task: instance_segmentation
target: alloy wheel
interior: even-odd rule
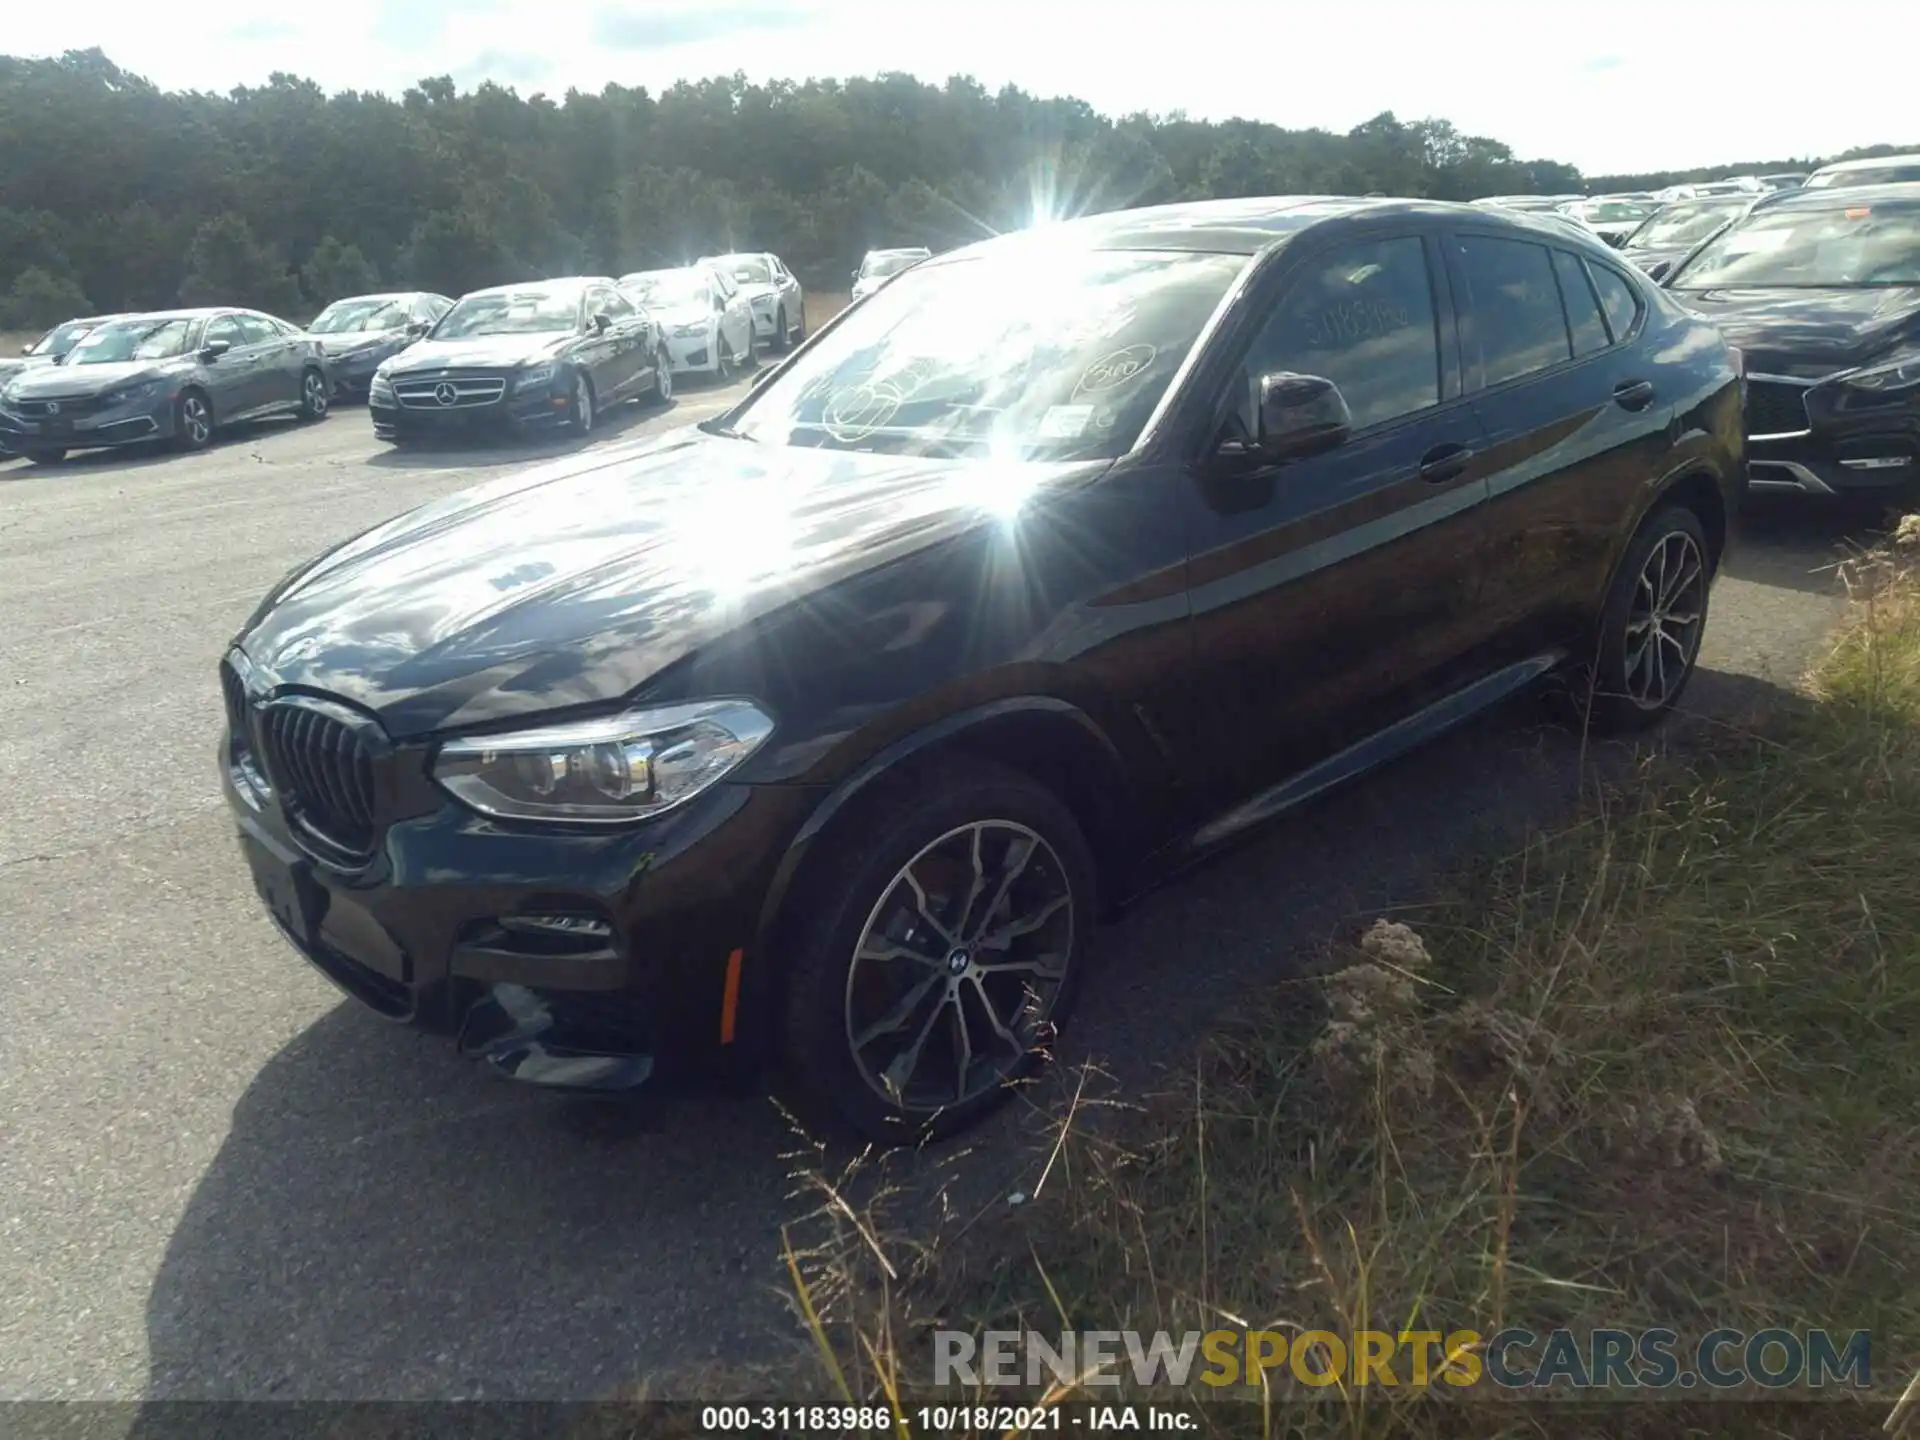
[[[1000,1084],[1042,1039],[1073,954],[1075,914],[1067,872],[1053,846],[1034,830],[1010,820],[984,820],[953,829],[919,851],[890,881],[865,920],[847,977],[844,1032],[857,1069],[868,1086],[891,1106],[923,1114],[966,1103]]]
[[[594,421],[594,403],[591,389],[584,376],[575,376],[573,383],[572,403],[574,423],[582,434],[591,433]]]
[[[211,434],[211,416],[205,401],[195,394],[189,394],[181,400],[180,414],[181,424],[189,443],[196,448],[203,446],[209,441]]]
[[[663,404],[671,401],[673,396],[673,382],[670,356],[664,349],[657,353],[655,358],[656,378],[656,387],[658,398]]]
[[[327,385],[322,376],[318,372],[308,371],[304,379],[304,400],[306,412],[314,419],[322,418],[327,412],[330,398]]]
[[[1708,573],[1705,558],[1693,536],[1678,530],[1669,533],[1652,548],[1638,578],[1625,628],[1624,675],[1626,694],[1639,707],[1653,711],[1669,703],[1685,680],[1697,654],[1702,634]]]

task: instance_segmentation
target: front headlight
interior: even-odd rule
[[[105,394],[100,402],[105,409],[152,398],[158,395],[164,387],[164,382],[158,379],[120,387]]]
[[[448,742],[440,747],[432,763],[432,776],[449,794],[480,813],[497,818],[594,823],[629,822],[658,815],[691,799],[743,763],[772,734],[772,720],[750,701],[731,699],[638,709],[617,716]]]
[[[711,321],[693,322],[677,326],[672,332],[676,338],[690,338],[703,337],[708,333]]]
[[[1894,391],[1920,386],[1920,355],[1908,354],[1894,361],[1877,365],[1843,377],[1841,383],[1851,388],[1879,391]]]
[[[385,364],[375,370],[369,384],[369,398],[393,399],[390,376]]]
[[[752,307],[759,310],[771,310],[775,303],[775,297],[768,295],[760,295],[752,298],[751,303]]]
[[[524,368],[515,376],[514,387],[516,391],[529,389],[551,384],[556,373],[556,365],[552,362],[541,362]]]

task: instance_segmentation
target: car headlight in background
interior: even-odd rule
[[[1884,363],[1841,377],[1841,383],[1850,388],[1882,392],[1897,391],[1920,386],[1920,354],[1908,354],[1893,361]]]
[[[708,333],[711,322],[703,320],[679,325],[675,327],[672,333],[677,338],[690,338],[703,337]]]
[[[103,407],[111,408],[157,397],[164,388],[165,382],[160,380],[152,380],[119,387],[103,395],[100,402]]]
[[[556,366],[554,362],[541,362],[523,368],[516,375],[514,381],[514,390],[519,391],[551,384],[556,374]]]
[[[775,297],[768,295],[760,295],[752,298],[751,303],[752,307],[757,310],[771,310],[775,303]]]
[[[726,699],[638,709],[608,717],[444,743],[436,753],[431,767],[434,780],[455,798],[478,812],[495,818],[616,824],[656,816],[699,794],[745,761],[771,735],[773,721],[749,700]]]

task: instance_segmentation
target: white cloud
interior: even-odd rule
[[[905,70],[933,80],[970,72],[992,89],[1009,82],[1041,94],[1074,94],[1106,112],[1183,109],[1200,118],[1234,115],[1341,131],[1387,108],[1408,119],[1431,115],[1506,141],[1524,156],[1565,159],[1592,173],[1815,154],[1884,141],[1920,143],[1907,47],[1889,41],[1913,31],[1912,0],[1858,0],[1833,24],[1798,3],[1671,4],[1651,10],[1467,0],[1444,4],[1357,0],[1307,8],[1237,0],[1183,0],[1176,6],[1095,5],[1088,0],[706,0],[345,0],[264,23],[253,0],[202,0],[189,28],[163,8],[14,6],[3,45],[17,55],[99,46],[119,63],[164,85],[222,91],[286,69],[333,89],[399,90],[426,74],[453,73],[465,84],[491,76],[523,90],[596,89],[610,81],[653,88],[739,69],[755,79]]]

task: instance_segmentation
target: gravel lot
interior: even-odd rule
[[[527,460],[529,451],[397,454],[373,442],[364,413],[348,408],[316,428],[266,427],[193,457],[82,459],[53,471],[0,462],[0,913],[8,921],[0,972],[0,1397],[574,1396],[779,1343],[778,1224],[793,1212],[791,1140],[767,1103],[715,1097],[617,1108],[515,1090],[350,1005],[292,955],[264,918],[237,860],[214,779],[218,653],[264,590],[313,551],[401,510]],[[1522,701],[1151,898],[1110,931],[1076,1036],[1128,1080],[1186,1049],[1244,987],[1308,959],[1363,909],[1417,899],[1421,877],[1490,835],[1561,812],[1577,786],[1576,745]],[[1802,506],[1760,511],[1718,591],[1694,709],[1723,716],[1756,706],[1797,674],[1836,612],[1838,520]],[[961,1169],[988,1195],[1023,1158],[1017,1110],[972,1149],[911,1162],[928,1174]],[[700,418],[729,403],[723,392],[689,389],[669,412],[632,410],[600,444]]]

